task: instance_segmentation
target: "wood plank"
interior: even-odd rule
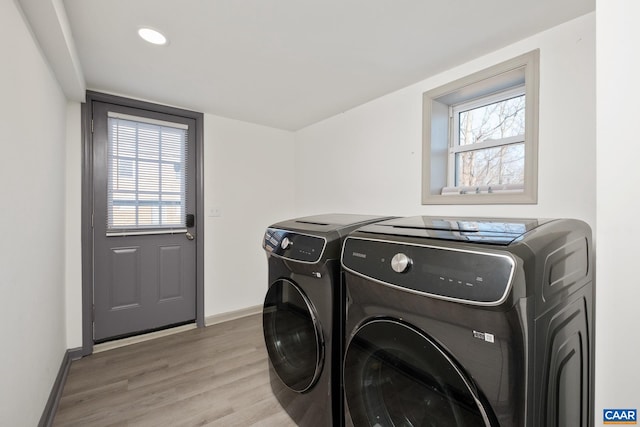
[[[285,427],[295,425],[273,396],[269,381],[267,355],[263,340],[261,315],[257,314],[203,328],[191,330],[94,354],[72,363],[53,426],[81,426],[104,427],[122,425],[146,427],[163,425],[178,426],[248,426],[252,425]]]

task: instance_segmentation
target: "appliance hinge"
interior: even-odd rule
[[[94,131],[94,122],[92,118],[91,120],[91,132],[93,135]]]

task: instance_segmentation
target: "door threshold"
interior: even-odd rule
[[[175,327],[152,332],[120,339],[93,345],[93,354],[106,351],[121,347],[139,343],[174,334],[183,332],[197,328],[196,322]]]

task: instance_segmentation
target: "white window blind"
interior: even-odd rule
[[[107,235],[121,234],[125,232],[148,232],[152,230],[168,231],[185,226],[187,137],[188,126],[182,124],[161,121],[109,112],[108,117],[108,144]]]

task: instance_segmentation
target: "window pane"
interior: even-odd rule
[[[162,212],[162,220],[164,224],[170,225],[174,225],[179,226],[182,222],[186,216],[181,212],[183,212],[181,206],[177,205],[164,205]]]
[[[112,227],[117,228],[134,227],[136,224],[136,211],[135,206],[129,205],[114,205],[112,209],[113,211],[113,222]]]
[[[163,164],[162,167],[162,189],[164,193],[172,194],[175,193],[179,194],[183,185],[184,185],[183,179],[183,175],[180,171],[179,165],[173,164]]]
[[[146,122],[141,117],[140,122],[119,117],[109,116],[108,176],[108,206],[107,225],[109,230],[121,229],[185,227],[185,199],[187,130]]]
[[[513,136],[524,135],[525,129],[525,95],[505,100],[459,113],[459,145],[467,145],[477,143],[490,139],[497,140]]]
[[[159,188],[159,167],[158,163],[152,163],[139,161],[138,164],[138,171],[139,175],[138,182],[138,191],[152,192],[150,191],[158,192]]]
[[[488,185],[511,184],[524,184],[524,143],[519,143],[505,146],[476,150],[460,153],[456,155],[456,186],[473,186]]]

